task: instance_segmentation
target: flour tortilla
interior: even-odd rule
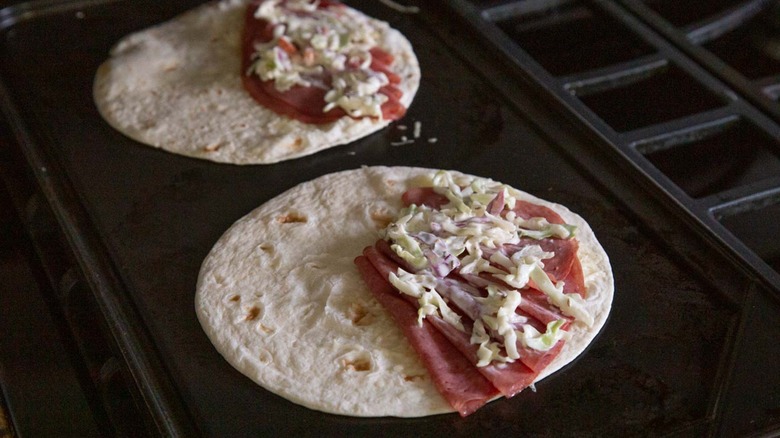
[[[201,267],[195,300],[196,313],[204,330],[218,351],[230,364],[264,388],[298,404],[324,412],[354,416],[383,416],[416,417],[453,411],[436,390],[428,374],[398,327],[368,290],[352,260],[367,246],[373,244],[386,224],[402,207],[400,196],[408,188],[429,180],[435,170],[409,167],[367,167],[326,175],[299,185],[264,204],[235,223],[216,243]],[[566,343],[560,355],[540,374],[538,381],[569,363],[590,344],[607,319],[613,297],[613,280],[609,259],[585,221],[564,207],[524,194],[525,199],[552,208],[568,223],[578,225],[579,253],[588,292],[587,306],[596,321],[590,329],[579,322],[572,325],[573,338]]]
[[[239,164],[268,164],[308,155],[327,148],[348,143],[377,131],[389,124],[388,120],[341,118],[335,122],[322,125],[307,124],[277,114],[255,102],[242,86],[240,75],[240,40],[247,0],[224,0],[205,4],[162,24],[125,37],[111,50],[110,58],[98,68],[94,83],[94,100],[101,115],[110,125],[134,140],[175,153],[220,162]],[[371,22],[381,33],[381,47],[396,58],[392,68],[404,79],[398,87],[404,94],[400,101],[408,109],[418,88],[420,79],[419,63],[408,40],[385,23],[356,12],[359,16]]]

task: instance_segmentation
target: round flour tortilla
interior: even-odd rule
[[[125,37],[112,48],[109,59],[100,66],[96,73],[93,91],[95,103],[102,117],[114,128],[137,141],[178,154],[220,162],[239,164],[268,164],[308,155],[330,147],[351,142],[379,130],[389,124],[388,120],[343,117],[335,122],[321,125],[307,124],[275,113],[259,104],[245,91],[240,78],[241,37],[245,12],[249,0],[223,0],[205,4],[162,24]],[[419,86],[420,76],[419,63],[408,40],[399,32],[382,22],[355,11],[357,16],[370,22],[381,34],[381,47],[394,56],[393,71],[403,78],[398,87],[404,94],[400,101],[408,109]]]
[[[405,167],[367,167],[326,175],[296,186],[249,213],[225,232],[202,263],[194,305],[201,325],[216,348],[230,364],[264,388],[301,405],[324,412],[354,416],[385,416],[414,417],[454,411],[441,397],[401,331],[369,291],[353,262],[366,246],[374,244],[380,232],[402,207],[401,194],[408,188],[429,181],[435,170]],[[537,381],[558,370],[584,351],[604,324],[610,310],[613,293],[613,279],[609,260],[585,220],[565,208],[523,193],[525,199],[554,209],[566,222],[578,226],[579,253],[588,294],[586,305],[596,321],[591,328],[575,321],[570,328],[572,335],[559,356],[542,372]]]

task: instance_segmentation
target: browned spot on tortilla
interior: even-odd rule
[[[272,244],[268,243],[263,243],[259,245],[258,248],[264,252],[269,253],[273,252],[274,251],[274,247]]]
[[[371,218],[375,223],[378,228],[383,229],[385,228],[393,221],[394,217],[386,212],[382,210],[372,210],[370,214]]]
[[[366,308],[362,304],[358,303],[352,303],[349,310],[348,314],[351,321],[354,325],[359,326],[365,326],[370,324],[372,319],[370,314]]]
[[[342,365],[345,369],[349,369],[349,370],[362,372],[363,371],[368,371],[371,369],[371,365],[369,361],[361,358],[356,359],[352,360],[342,359]]]
[[[295,141],[291,144],[290,148],[294,150],[300,150],[303,143],[303,139],[300,137],[296,137]]]
[[[389,179],[385,181],[385,183],[386,185],[391,188],[395,186],[397,182],[397,181],[390,179]]]
[[[254,306],[250,308],[246,318],[247,321],[251,321],[256,319],[259,316],[260,310],[258,307]]]
[[[170,63],[172,64],[167,64],[163,69],[164,72],[170,72],[175,70],[178,68],[178,64],[176,63]]]
[[[271,334],[275,332],[275,330],[261,323],[259,323],[258,328],[262,331],[267,334]]]
[[[272,358],[268,352],[266,351],[261,351],[257,356],[261,363],[263,363],[267,364],[271,362],[272,362]]]
[[[207,152],[214,152],[220,149],[223,145],[221,142],[216,142],[218,143],[213,143],[208,145],[204,147],[204,150]]]
[[[140,128],[145,130],[154,128],[156,126],[156,122],[157,121],[149,119],[151,120],[144,120],[139,123]]]
[[[236,302],[240,301],[241,298],[240,295],[234,295],[228,300],[232,302]]]
[[[403,377],[405,382],[406,381],[409,382],[422,380],[424,379],[424,375],[404,375]]]
[[[284,223],[303,223],[307,222],[307,218],[296,213],[288,213],[288,214],[276,217],[277,222]]]

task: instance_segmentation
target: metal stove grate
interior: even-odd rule
[[[709,2],[674,2],[667,0],[620,0],[629,10],[692,57],[773,117],[775,121],[780,121],[780,34],[780,2],[773,0],[728,1],[724,0]]]
[[[712,73],[732,61],[735,66],[742,61],[741,46],[726,35],[767,35],[769,27],[761,12],[777,11],[777,1],[712,1],[699,19],[686,2],[624,0],[622,4],[604,1],[538,0],[512,1],[453,0],[447,3],[514,66],[524,78],[542,87],[563,111],[577,119],[640,177],[677,205],[705,235],[733,253],[748,268],[776,292],[780,292],[780,244],[764,238],[780,233],[780,224],[771,219],[780,206],[780,111],[767,109],[780,106],[768,97],[780,87],[780,68],[745,66],[740,75],[730,71],[721,76]],[[708,48],[724,59],[716,63],[705,56],[690,56],[691,46],[704,53]],[[685,38],[670,38],[675,31]],[[759,106],[757,100],[771,102]]]

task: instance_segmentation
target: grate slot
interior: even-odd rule
[[[780,223],[777,219],[780,215],[780,193],[774,193],[773,195],[758,199],[737,210],[718,214],[716,217],[723,226],[750,249],[778,274],[780,274],[780,247],[777,243],[777,237],[780,233]]]
[[[676,27],[684,27],[700,21],[703,17],[707,17],[722,13],[726,10],[743,2],[742,0],[712,0],[704,2],[700,2],[669,0],[644,0],[645,5],[661,16],[665,18]]]
[[[730,118],[696,130],[673,133],[637,144],[637,150],[645,155],[649,162],[665,175],[692,198],[702,198],[732,189],[771,179],[780,174],[780,142],[749,122],[741,118]]]
[[[759,79],[780,74],[780,18],[772,18],[769,13],[756,17],[738,28],[704,44],[703,47],[750,80]]]
[[[623,5],[713,74],[727,83],[776,121],[780,123],[780,105],[777,100],[780,93],[777,86],[780,75],[780,3],[776,0],[756,0],[700,2],[691,2],[620,0]]]
[[[618,86],[592,93],[579,89],[571,89],[570,92],[576,94],[585,105],[615,130],[619,132],[626,132],[711,110],[728,104],[726,99],[713,93],[681,69],[672,64],[664,63],[649,71],[618,84]]]
[[[752,0],[736,6],[721,14],[717,14],[702,21],[698,23],[688,26],[686,33],[687,39],[694,44],[702,44],[717,38],[743,26],[764,9],[770,0]]]
[[[591,70],[625,62],[655,53],[654,48],[644,42],[619,22],[608,16],[598,9],[581,3],[567,3],[553,2],[553,6],[544,8],[526,8],[532,12],[519,15],[504,17],[495,23],[510,39],[527,52],[553,76],[561,76]],[[506,11],[501,14],[495,12],[484,14],[494,19],[506,15]]]

